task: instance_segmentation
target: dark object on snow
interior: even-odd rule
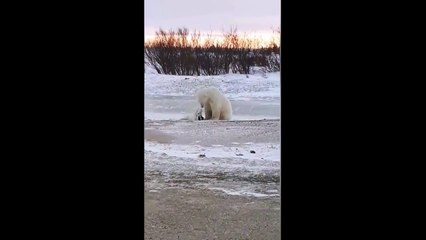
[[[255,152],[256,151],[252,150],[249,152],[254,154]]]
[[[199,154],[199,157],[206,157],[206,155],[204,154]]]
[[[239,156],[243,156],[243,154],[242,153],[238,153],[235,155]]]
[[[197,109],[197,110],[195,114],[196,114],[196,119],[199,120],[204,120],[204,117],[202,115],[202,109],[201,108]]]

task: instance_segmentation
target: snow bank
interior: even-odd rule
[[[185,96],[193,96],[198,89],[206,87],[213,86],[221,90],[229,99],[242,100],[256,98],[260,98],[269,99],[273,98],[278,99],[280,98],[280,72],[270,73],[259,73],[251,75],[237,74],[231,74],[212,76],[181,76],[157,74],[148,69],[145,73],[145,95],[152,95]]]

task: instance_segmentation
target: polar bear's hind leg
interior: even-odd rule
[[[212,120],[220,120],[221,113],[221,109],[218,107],[216,107],[212,109]]]
[[[230,116],[227,112],[223,111],[222,111],[220,116],[220,120],[230,120],[231,117]]]

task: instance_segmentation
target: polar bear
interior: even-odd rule
[[[197,99],[201,106],[201,108],[204,108],[205,116],[204,120],[230,120],[232,116],[232,107],[230,102],[227,97],[222,94],[217,88],[213,87],[209,87],[202,89],[198,90],[196,94]]]

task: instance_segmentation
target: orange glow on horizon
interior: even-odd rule
[[[272,42],[276,44],[278,46],[280,46],[280,33],[275,32],[271,31],[268,32],[264,31],[264,32],[242,33],[237,33],[240,39],[248,39],[256,41],[259,43],[259,47],[265,47],[269,46]],[[208,37],[210,35],[214,42],[222,42],[224,37],[223,38],[223,33],[219,32],[214,32],[212,33],[200,33],[200,37],[201,43],[204,43]],[[145,44],[147,42],[155,39],[155,34],[151,34],[151,35],[146,34],[144,40]],[[189,43],[191,40],[191,36],[194,32],[190,32],[188,39]]]

